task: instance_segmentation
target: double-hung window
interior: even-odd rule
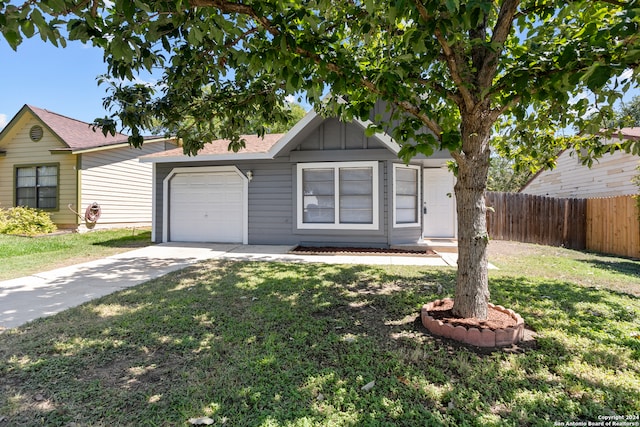
[[[16,206],[23,206],[32,208],[47,209],[58,209],[58,165],[44,165],[40,166],[16,167]]]
[[[419,167],[411,165],[394,164],[393,173],[394,180],[393,207],[394,227],[403,227],[418,226],[420,223],[420,207],[419,203],[420,197],[420,192]]]
[[[297,174],[298,196],[297,200],[298,220],[298,228],[307,229],[378,229],[379,215],[378,180],[378,162],[328,163],[301,163],[297,165]]]

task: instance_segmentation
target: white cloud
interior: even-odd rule
[[[626,80],[630,79],[633,75],[633,70],[631,69],[627,69],[620,75],[620,79],[622,80]]]
[[[0,114],[0,130],[4,128],[6,125],[8,120],[8,116],[5,114]]]

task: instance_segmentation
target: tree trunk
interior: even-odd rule
[[[462,153],[456,157],[458,165],[458,174],[455,189],[458,219],[458,267],[453,312],[456,317],[486,319],[489,299],[487,250],[488,238],[486,220],[485,192],[489,167],[489,143],[491,127],[486,124],[492,121],[480,114],[463,114],[461,127],[462,141]]]

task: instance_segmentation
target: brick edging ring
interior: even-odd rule
[[[421,317],[422,323],[427,330],[434,335],[440,336],[480,347],[505,347],[520,342],[524,336],[524,321],[521,316],[513,311],[502,306],[489,303],[489,309],[493,309],[507,314],[516,321],[516,325],[512,327],[498,329],[494,330],[460,326],[454,326],[448,323],[433,318],[429,313],[434,307],[445,301],[452,301],[451,297],[446,299],[433,301],[422,306]]]

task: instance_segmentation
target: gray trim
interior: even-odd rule
[[[390,160],[397,159],[397,156],[385,149],[351,150],[335,150],[313,151],[292,151],[289,156],[290,162],[294,163],[303,162],[344,161],[371,161]]]

